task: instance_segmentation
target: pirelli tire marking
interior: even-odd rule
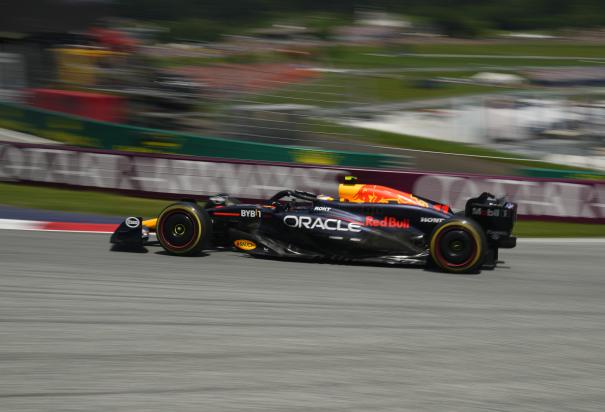
[[[199,217],[197,212],[193,206],[176,205],[172,205],[163,210],[158,218],[158,228],[156,232],[158,239],[164,248],[174,253],[181,254],[186,254],[195,248],[201,240],[203,225]],[[165,238],[164,233],[165,228],[164,226],[169,216],[180,212],[187,215],[190,219],[194,220],[194,232],[190,240],[183,245],[175,245]]]
[[[472,224],[465,223],[461,221],[455,221],[453,222],[447,223],[437,229],[433,235],[430,244],[430,254],[441,268],[448,271],[457,272],[463,272],[468,270],[478,263],[484,252],[483,249],[483,244],[481,236],[473,226]],[[460,264],[451,263],[444,259],[440,249],[439,241],[442,236],[453,229],[465,231],[471,235],[474,241],[474,250],[472,256],[464,262]]]

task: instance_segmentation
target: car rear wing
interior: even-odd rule
[[[512,231],[517,218],[517,204],[512,202],[507,201],[505,197],[497,198],[490,193],[484,192],[478,197],[469,199],[466,203],[465,210],[465,216],[471,218],[479,224],[484,230],[489,243],[497,247],[508,248],[516,247],[516,238],[512,236]]]

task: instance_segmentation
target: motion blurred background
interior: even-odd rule
[[[13,0],[0,2],[0,138],[8,142],[64,144],[101,149],[167,153],[327,165],[542,177],[603,179],[605,175],[605,3],[597,0],[570,1],[550,0],[492,0],[322,1],[230,0],[222,2],[199,0]]]
[[[603,239],[522,239],[526,237],[605,237],[605,0],[0,0],[0,412],[37,411],[436,411],[604,411],[605,399],[605,296]],[[430,198],[462,211],[467,199],[488,191],[518,203],[518,248],[502,252],[497,270],[462,276],[396,267],[269,261],[223,251],[189,259],[169,256],[153,245],[137,254],[109,252],[109,234],[128,216],[153,217],[176,198],[200,199],[226,192],[243,201],[267,199],[283,188],[326,193],[351,173],[362,183],[382,184]]]

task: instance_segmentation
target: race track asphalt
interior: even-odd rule
[[[0,411],[515,411],[602,411],[605,401],[605,243],[525,242],[514,250],[502,252],[504,267],[477,275],[451,275],[414,268],[354,266],[261,260],[230,252],[216,252],[202,257],[180,258],[163,254],[156,246],[141,254],[110,252],[107,235],[0,230]]]

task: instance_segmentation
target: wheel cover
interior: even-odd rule
[[[463,271],[475,265],[481,256],[481,241],[479,235],[474,228],[456,223],[442,226],[431,241],[431,250],[436,261],[442,268],[448,269],[454,271]]]
[[[437,242],[437,248],[441,256],[449,265],[460,266],[466,265],[474,256],[476,249],[472,236],[466,231],[453,228],[442,232]]]
[[[164,212],[160,218],[157,233],[159,239],[165,248],[174,251],[184,253],[193,248],[199,242],[201,235],[201,222],[195,213],[181,207],[175,207]]]

